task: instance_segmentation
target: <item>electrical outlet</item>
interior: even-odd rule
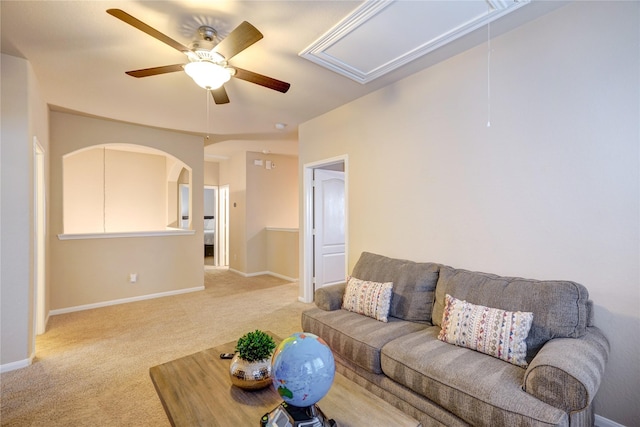
[[[137,273],[131,273],[129,279],[130,283],[136,283],[138,278]]]

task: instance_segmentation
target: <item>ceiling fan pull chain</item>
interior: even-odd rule
[[[207,90],[205,91],[206,103],[206,114],[207,132],[206,139],[209,140],[210,136],[210,94],[211,90]]]

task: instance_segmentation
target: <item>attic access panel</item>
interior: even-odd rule
[[[366,1],[349,15],[299,54],[302,57],[363,84],[367,83],[404,65],[530,2],[530,0],[453,0],[419,1],[373,0]]]

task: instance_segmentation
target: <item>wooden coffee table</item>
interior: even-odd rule
[[[259,426],[262,415],[272,410],[283,401],[272,387],[256,391],[245,391],[232,385],[229,374],[230,360],[219,359],[220,353],[230,353],[234,351],[235,341],[150,368],[150,376],[170,422],[174,426],[218,426],[222,427],[237,426]],[[420,423],[386,402],[336,372],[333,384],[329,392],[318,404],[326,416],[335,420],[339,427],[370,427],[373,420],[378,425],[404,427],[420,427]],[[274,339],[279,340],[273,333],[269,332]]]

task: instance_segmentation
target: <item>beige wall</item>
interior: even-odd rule
[[[230,196],[229,211],[230,244],[229,257],[230,268],[247,275],[270,271],[267,237],[267,227],[298,229],[298,170],[296,157],[281,155],[248,152],[237,154],[219,164],[219,185],[229,185]],[[268,170],[264,167],[266,160],[272,161],[276,168]],[[254,160],[262,159],[264,164],[260,167],[254,165]],[[286,277],[298,278],[296,265],[296,275]]]
[[[132,152],[96,147],[66,156],[63,160],[63,209],[65,233],[82,233],[163,230],[170,222],[167,217],[167,163],[165,155]]]
[[[204,186],[215,186],[219,185],[219,173],[220,167],[218,162],[206,161],[204,163]]]
[[[298,228],[298,187],[297,158],[289,156],[246,152],[247,188],[246,228],[247,238],[247,273],[254,273],[268,271],[268,262],[270,255],[267,249],[267,227],[282,228]],[[271,170],[265,167],[267,161],[271,161],[274,166]],[[254,165],[254,160],[262,160],[263,166]],[[281,254],[286,258],[288,254]]]
[[[245,226],[246,220],[246,165],[244,153],[239,153],[220,163],[220,185],[229,185],[229,267],[239,272],[246,272],[246,230]]]
[[[625,425],[634,425],[640,418],[640,258],[640,157],[639,148],[640,2],[576,2],[492,40],[490,126],[486,126],[490,114],[487,93],[487,45],[482,45],[301,125],[300,132],[300,165],[345,154],[349,155],[348,176],[348,263],[350,271],[363,250],[420,261],[434,261],[461,268],[540,279],[570,279],[586,285],[595,304],[595,322],[611,341],[612,351],[596,401],[597,414]]]
[[[167,161],[167,170],[166,195],[167,199],[166,210],[166,218],[167,226],[170,227],[179,228],[181,224],[179,220],[180,215],[179,186],[181,179],[186,180],[185,184],[189,184],[189,171],[185,168],[183,163],[172,157],[171,161]]]
[[[53,111],[51,115],[51,231],[54,236],[51,240],[51,310],[62,310],[92,304],[103,303],[119,299],[141,297],[149,294],[177,292],[203,286],[203,259],[202,255],[203,239],[202,224],[194,224],[195,234],[186,236],[166,236],[72,240],[59,240],[55,235],[63,233],[62,200],[62,156],[82,148],[109,143],[126,143],[142,145],[163,151],[179,159],[192,169],[193,186],[203,188],[203,158],[202,139],[195,136]],[[192,195],[192,210],[194,217],[203,217],[202,192],[196,190]],[[129,273],[138,273],[138,284],[129,283]]]
[[[23,59],[1,54],[1,89],[0,182],[0,222],[0,363],[3,371],[28,365],[35,352],[33,336],[34,326],[34,229],[33,225],[34,209],[33,174],[33,137],[37,138],[45,152],[45,174],[49,167],[49,152],[48,109],[41,96],[35,76],[29,63]],[[45,294],[45,307],[48,311],[49,301]],[[48,187],[45,196],[49,197]]]
[[[299,234],[298,229],[278,229],[268,228],[266,231],[266,245],[267,271],[281,277],[291,280],[298,280],[299,276]]]
[[[107,175],[106,200],[107,214],[106,231],[164,230],[167,226],[166,210],[167,206],[166,175],[166,157],[162,155],[137,153],[126,151],[111,150],[107,152]],[[109,164],[117,164],[118,168],[109,168]]]

